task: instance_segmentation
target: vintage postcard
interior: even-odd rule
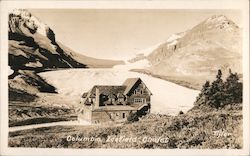
[[[1,139],[1,155],[126,155],[130,154],[149,155],[249,155],[249,19],[249,7],[247,0],[232,1],[198,0],[188,1],[23,1],[1,1]]]

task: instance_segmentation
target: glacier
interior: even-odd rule
[[[88,91],[95,85],[121,85],[127,78],[140,77],[153,94],[151,98],[151,112],[154,113],[173,115],[177,115],[181,111],[185,112],[192,108],[195,100],[199,92],[195,90],[189,89],[167,81],[144,74],[140,73],[112,68],[98,68],[94,69],[70,69],[54,71],[43,72],[38,75],[42,76],[49,83],[56,87],[59,94],[70,97],[72,97],[72,102],[78,101],[83,93]]]

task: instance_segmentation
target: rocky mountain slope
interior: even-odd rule
[[[9,64],[14,71],[21,69],[35,69],[33,70],[48,68],[58,68],[81,67],[86,67],[86,65],[82,63],[77,62],[72,58],[67,56],[67,55],[58,45],[55,39],[55,35],[53,31],[47,26],[41,22],[27,11],[25,10],[15,10],[9,14]]]
[[[122,63],[122,61],[102,60],[89,57],[76,53],[62,44],[57,41],[54,32],[48,26],[41,22],[34,16],[26,10],[18,9],[9,14],[9,64],[11,68],[15,70],[15,68],[21,69],[56,68],[67,68],[72,67],[76,68],[79,67],[83,68],[86,67],[111,67],[114,65]]]
[[[222,69],[222,71],[228,71],[229,68],[239,73],[242,73],[242,56],[241,45],[242,41],[241,34],[241,29],[232,21],[223,15],[216,15],[209,18],[197,25],[191,29],[184,32],[175,34],[169,37],[167,41],[158,45],[155,49],[152,50],[150,54],[140,58],[148,60],[150,67],[138,70],[136,71],[141,71],[164,78],[169,77],[170,79],[174,79],[182,81],[187,81],[190,83],[197,83],[198,86],[200,86],[199,81],[206,79],[212,79],[211,75],[214,75],[218,69]]]
[[[33,93],[38,91],[53,92],[55,91],[55,88],[46,83],[43,79],[35,73],[46,70],[50,70],[62,68],[83,68],[94,67],[92,68],[101,67],[111,67],[118,64],[122,64],[122,61],[118,61],[97,59],[85,56],[77,53],[73,51],[57,41],[55,34],[47,25],[43,23],[29,12],[23,9],[16,9],[9,13],[9,22],[8,20],[9,27],[8,31],[9,37],[9,65],[12,72],[9,75],[9,87],[13,87],[16,89],[20,89],[25,90]]]

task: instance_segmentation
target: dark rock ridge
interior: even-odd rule
[[[15,13],[10,13],[9,16],[9,64],[13,70],[22,69],[32,70],[30,69],[39,70],[49,68],[72,68],[70,67],[76,68],[81,67],[79,68],[84,68],[87,66],[84,64],[76,61],[64,52],[56,42],[54,32],[47,26],[40,22],[28,12],[25,10],[20,10]],[[40,30],[44,30],[44,35],[42,31]]]

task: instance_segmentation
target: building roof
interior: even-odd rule
[[[94,98],[96,95],[96,89],[100,90],[99,91],[99,94],[102,95],[108,96],[110,98],[117,98],[115,97],[121,98],[128,94],[135,84],[139,81],[141,82],[142,80],[139,78],[127,78],[123,84],[124,85],[119,86],[101,85],[97,85],[93,86],[93,88],[88,92],[83,94],[82,97],[87,98],[85,97],[89,97]]]
[[[110,96],[114,97],[115,96],[119,93],[122,94],[123,94],[123,93],[126,88],[126,86],[108,86],[96,85],[91,89],[90,93],[91,91],[91,94],[95,94],[96,93],[96,89],[99,89],[99,93],[103,95]]]
[[[137,82],[142,80],[139,78],[129,78],[127,79],[126,80],[123,84],[125,87],[126,85],[126,88],[124,92],[125,95],[128,94],[128,93],[132,88],[135,84]]]

